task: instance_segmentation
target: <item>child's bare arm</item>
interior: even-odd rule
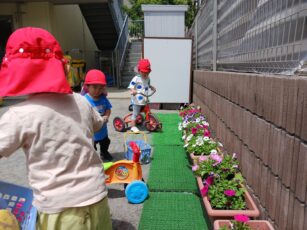
[[[106,121],[107,122],[108,122],[111,112],[111,110],[110,109],[106,110],[106,111],[103,117]]]
[[[134,89],[130,89],[130,94],[135,95],[137,94],[137,91]]]

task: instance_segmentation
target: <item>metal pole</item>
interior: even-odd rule
[[[195,69],[198,69],[198,20],[199,16],[198,15],[200,14],[197,14],[195,21],[195,25],[194,29],[195,29],[194,35],[195,41]]]
[[[213,71],[216,71],[217,48],[217,4],[218,0],[213,0],[213,39],[212,37],[213,41]]]

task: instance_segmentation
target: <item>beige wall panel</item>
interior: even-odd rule
[[[53,11],[53,21],[54,35],[59,41],[64,51],[69,51],[73,49],[79,49],[83,51],[79,58],[84,58],[87,63],[87,68],[93,68],[95,65],[95,53],[98,49],[91,34],[78,6],[79,5],[55,5]],[[79,57],[76,55],[77,59]]]

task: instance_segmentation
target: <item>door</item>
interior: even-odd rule
[[[2,59],[5,53],[5,49],[8,37],[9,37],[12,32],[12,17],[10,16],[6,16],[0,15],[0,62],[2,62]]]

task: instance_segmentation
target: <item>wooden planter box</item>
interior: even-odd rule
[[[209,201],[207,196],[203,197],[203,202],[209,216],[215,219],[219,217],[229,218],[233,219],[234,214],[235,215],[241,214],[251,217],[258,217],[260,214],[259,210],[253,200],[248,191],[247,192],[246,190],[245,195],[247,210],[225,210],[213,209]],[[204,186],[201,177],[197,177],[197,181],[200,191]]]
[[[251,220],[246,223],[252,230],[274,230],[273,226],[267,221],[263,220]],[[214,223],[214,230],[218,230],[222,227],[226,226],[230,228],[228,229],[232,229],[230,227],[231,222],[228,220],[215,220]]]

